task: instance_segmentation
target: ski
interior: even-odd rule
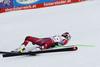
[[[0,51],[0,54],[8,53],[12,53],[11,52],[1,51]]]
[[[10,57],[15,56],[28,55],[34,55],[44,53],[48,53],[57,52],[70,51],[74,51],[78,49],[78,47],[63,47],[65,48],[60,48],[52,49],[48,49],[40,51],[36,51],[32,52],[34,51],[20,53],[7,53],[3,54],[3,57]]]

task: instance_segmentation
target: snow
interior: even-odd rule
[[[40,54],[36,56],[21,56],[15,57],[3,58],[1,54],[0,57],[0,66],[3,67],[100,67],[100,35],[99,35],[100,33],[99,28],[100,30],[99,24],[100,26],[100,0],[97,0],[93,1],[88,1],[70,4],[63,5],[50,7],[35,9],[28,10],[16,11],[5,13],[0,14],[0,50],[3,51],[10,51],[20,46],[20,44],[25,40],[23,39],[27,36],[31,36],[40,37],[40,36],[45,37],[56,35],[60,35],[64,32],[68,31],[71,34],[72,38],[68,44],[67,45],[75,44],[86,45],[93,45],[96,47],[77,47],[80,48],[76,51],[72,52],[70,52],[54,53]],[[30,42],[28,46],[29,47],[33,47]]]

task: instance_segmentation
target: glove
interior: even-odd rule
[[[31,44],[36,45],[34,43]]]
[[[54,46],[58,45],[58,42],[54,42],[51,47],[56,47]]]
[[[58,42],[54,42],[53,44],[58,45]]]
[[[54,42],[51,47],[59,46],[63,46],[65,44],[63,43]]]
[[[57,46],[64,46],[61,44],[59,42]]]

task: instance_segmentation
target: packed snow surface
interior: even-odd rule
[[[100,67],[100,1],[98,0],[94,0],[96,1],[88,1],[70,4],[63,5],[50,7],[35,9],[28,10],[14,11],[0,14],[0,51],[10,51],[20,46],[20,45],[24,40],[26,36],[31,36],[38,37],[42,36],[43,37],[47,37],[55,35],[60,35],[65,32],[67,31],[71,34],[72,38],[67,45],[77,44],[84,45],[93,45],[96,47],[77,47],[80,48],[76,51],[70,52],[50,53],[44,54],[39,54],[36,56],[23,56],[4,58],[3,59],[2,54],[0,54],[0,67]],[[27,47],[27,48],[32,47],[33,47],[31,43],[29,43]]]

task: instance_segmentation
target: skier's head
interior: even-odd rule
[[[61,35],[64,37],[65,37],[69,35],[69,34],[70,33],[66,32]]]
[[[67,32],[66,32],[62,34],[62,36],[68,39],[68,40],[72,38],[71,37],[69,33]]]

